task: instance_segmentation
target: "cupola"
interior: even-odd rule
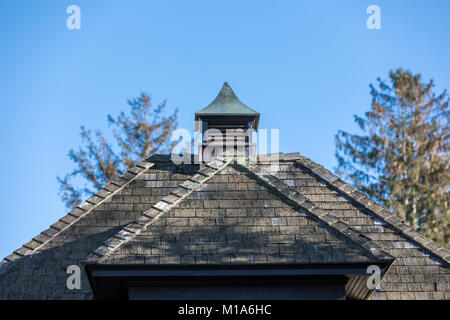
[[[195,114],[196,126],[196,131],[201,133],[202,140],[199,146],[199,155],[203,161],[208,161],[220,153],[234,154],[241,156],[250,156],[256,154],[256,145],[252,143],[252,133],[257,131],[260,115],[259,113],[242,103],[227,82],[225,82],[217,97],[207,106],[199,111]]]

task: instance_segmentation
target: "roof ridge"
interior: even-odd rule
[[[177,188],[154,205],[148,210],[143,212],[135,221],[130,223],[114,235],[105,241],[89,255],[84,263],[100,262],[103,258],[116,250],[123,244],[134,238],[162,216],[169,211],[180,202],[196,190],[228,165],[233,159],[225,159],[216,157],[216,159],[197,171],[194,175],[186,180]]]
[[[110,198],[155,164],[146,160],[145,160],[140,162],[112,181],[80,205],[78,205],[46,230],[42,232],[38,235],[8,256],[3,259],[0,263],[0,274],[4,272],[11,265],[15,262],[33,254],[53,239],[62,232],[84,217],[105,201]]]
[[[269,187],[285,200],[309,212],[319,220],[335,230],[340,234],[354,243],[370,255],[381,261],[391,261],[395,258],[383,250],[382,247],[377,244],[369,238],[328,212],[319,208],[296,190],[283,182],[268,171],[257,165],[252,165],[243,161],[236,161],[237,165],[253,175],[260,181]]]
[[[329,185],[353,200],[374,214],[378,218],[382,220],[399,232],[403,234],[430,252],[435,256],[450,265],[450,254],[447,250],[408,225],[396,215],[391,212],[375,201],[371,199],[365,194],[361,192],[335,175],[325,168],[308,158],[301,155],[294,162],[305,168],[318,177],[323,180]]]

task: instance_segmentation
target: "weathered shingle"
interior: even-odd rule
[[[78,265],[92,254],[92,259],[104,263],[162,264],[283,263],[341,262],[372,261],[385,253],[396,259],[381,282],[381,290],[372,292],[371,299],[449,299],[450,270],[448,262],[448,252],[403,224],[393,215],[318,165],[298,154],[277,154],[280,161],[276,171],[271,172],[273,156],[260,157],[257,167],[264,169],[248,172],[238,165],[225,166],[222,160],[200,169],[198,165],[173,165],[168,155],[159,155],[139,164],[122,178],[109,184],[90,199],[5,259],[0,268],[0,299],[88,299],[92,297],[86,277],[82,272],[82,290],[69,291],[66,287],[68,265]]]
[[[121,187],[111,187],[105,192],[100,190],[100,195],[106,199],[89,211],[81,209],[74,210],[79,218],[68,224],[60,221],[57,229],[52,227],[34,238],[42,242],[33,253],[28,248],[18,249],[22,251],[27,250],[28,255],[24,256],[16,254],[10,256],[0,268],[0,299],[84,299],[92,297],[88,282],[83,273],[81,290],[67,290],[66,285],[67,276],[66,272],[68,265],[78,265],[103,242],[121,230],[126,225],[132,222],[144,212],[148,210],[164,196],[168,195],[175,187],[165,186],[160,188],[142,187],[146,182],[156,180],[164,184],[177,185],[190,177],[199,167],[194,165],[184,165],[176,168],[170,162],[151,163],[144,162],[138,165],[142,169],[141,173]],[[7,263],[10,259],[15,263]]]
[[[193,192],[178,206],[168,212],[153,225],[113,252],[103,258],[98,262],[108,264],[135,263],[135,259],[129,259],[130,255],[140,257],[141,263],[180,264],[281,263],[320,263],[373,262],[377,260],[360,247],[349,243],[325,223],[315,220],[310,214],[291,207],[246,174],[230,166],[209,180],[201,190]],[[245,184],[247,190],[253,190],[256,192],[234,192],[234,184]],[[208,204],[217,200],[217,208],[212,210]]]
[[[397,259],[396,260],[383,279],[380,291],[373,292],[371,299],[392,299],[396,297],[400,299],[417,299],[413,291],[421,292],[420,298],[440,299],[447,293],[448,300],[448,289],[444,290],[450,282],[450,271],[448,261],[435,249],[440,247],[433,243],[434,249],[428,243],[423,241],[423,236],[417,235],[416,231],[405,233],[405,229],[410,232],[411,228],[405,225],[400,230],[401,220],[392,214],[388,219],[384,218],[387,214],[384,209],[372,201],[366,206],[357,200],[368,197],[357,191],[348,192],[351,188],[346,187],[346,184],[335,178],[323,168],[314,170],[320,166],[302,157],[279,167],[281,170],[272,174],[283,180],[296,181],[296,189],[320,208],[330,212],[344,222],[352,226],[371,239],[388,253]],[[407,291],[412,294],[406,295],[402,294],[405,288],[401,283],[410,284]],[[269,171],[271,166],[262,165]],[[414,242],[414,234],[418,240]],[[442,285],[435,287],[434,283]],[[442,248],[441,253],[447,251]],[[298,159],[304,159],[300,163]],[[417,286],[421,287],[420,291]]]

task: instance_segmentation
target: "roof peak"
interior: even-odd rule
[[[228,82],[224,82],[224,83],[218,95],[219,98],[219,96],[224,97],[230,97],[238,99],[236,95],[232,89]]]

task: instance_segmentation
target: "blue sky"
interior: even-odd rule
[[[386,79],[389,70],[400,66],[434,79],[438,90],[450,87],[450,1],[384,1],[378,0],[316,1],[137,1],[90,0],[52,1],[0,0],[0,93],[2,124],[0,128],[1,166],[0,203],[0,259],[29,240],[65,214],[65,209],[57,194],[56,175],[62,176],[74,167],[67,157],[68,150],[80,146],[79,127],[107,129],[106,114],[115,115],[126,108],[126,99],[136,96],[143,90],[151,92],[155,104],[167,98],[169,109],[180,108],[179,127],[192,129],[194,112],[206,106],[217,94],[224,81],[228,81],[242,101],[262,114],[260,128],[280,128],[280,151],[301,153],[331,169],[335,166],[334,136],[339,129],[358,132],[352,116],[367,111],[370,105],[369,86],[378,77]],[[67,30],[66,25],[66,7],[76,3],[81,9],[81,30]],[[366,26],[366,7],[376,3],[381,9],[381,30],[368,30]]]

